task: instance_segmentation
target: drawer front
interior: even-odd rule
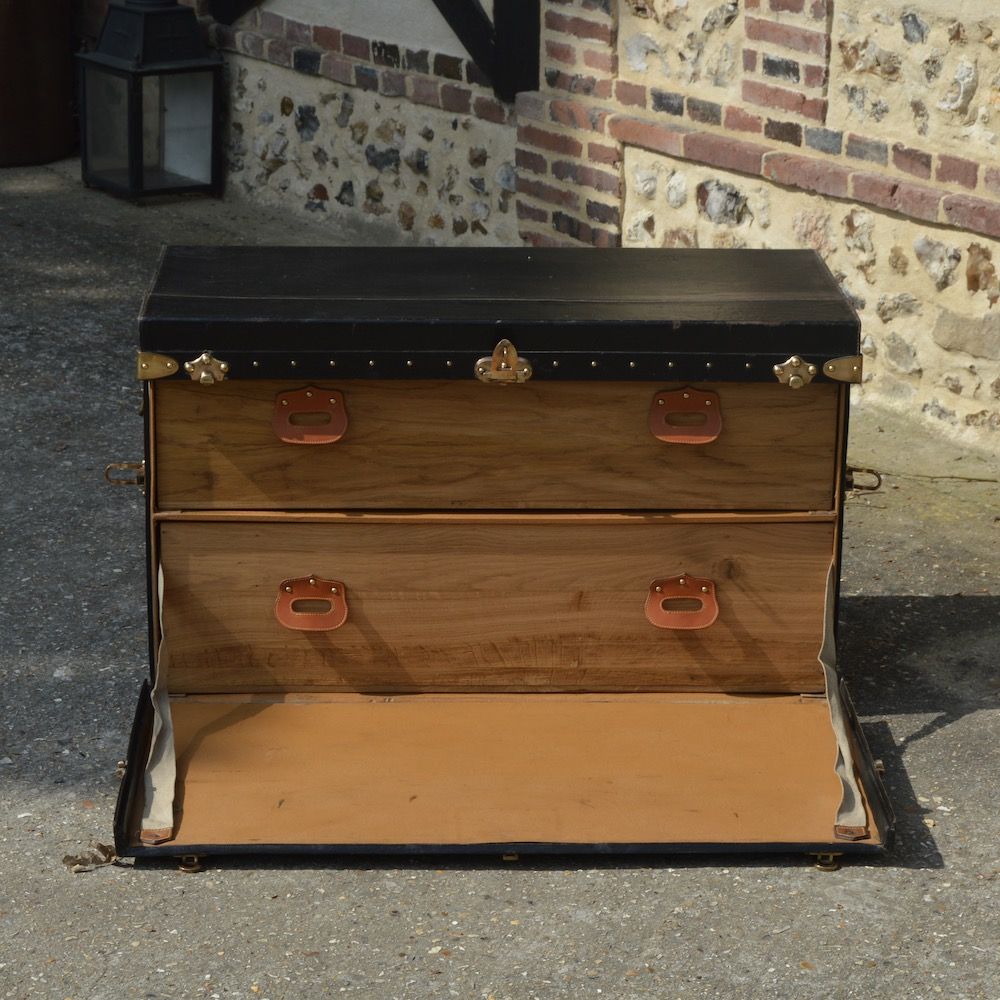
[[[232,381],[210,386],[172,380],[154,385],[154,449],[156,501],[161,510],[233,509],[242,510],[353,509],[832,510],[838,423],[838,386],[817,383],[797,392],[775,383],[715,383],[696,387],[721,416],[721,425],[688,423],[701,417],[682,413],[680,404],[657,396],[680,388],[647,383],[575,382],[491,386],[472,381],[355,381],[319,385],[319,397],[347,411],[346,430],[324,413],[283,417],[280,403],[305,383]],[[298,436],[324,437],[323,427],[344,431],[335,441],[288,443],[290,419],[330,421]],[[664,436],[695,437],[719,431],[709,444],[660,440]]]
[[[162,521],[159,546],[164,577],[163,628],[169,654],[169,685],[177,693],[284,690],[387,692],[454,691],[823,691],[823,676],[817,660],[822,638],[825,584],[834,546],[834,523],[686,523],[624,515],[488,517],[359,515],[320,523]],[[651,584],[682,575],[697,588],[686,602],[667,586],[669,627],[653,624],[658,601]],[[702,628],[676,628],[697,618],[702,579],[713,590],[718,616]],[[314,601],[289,626],[288,605],[313,595]],[[346,604],[321,604],[331,580],[346,597]],[[301,628],[317,621],[315,611],[333,611],[317,630]],[[312,574],[322,584],[312,595],[307,582]]]

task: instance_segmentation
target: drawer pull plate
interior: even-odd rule
[[[718,618],[719,611],[714,581],[685,574],[680,576],[653,580],[650,585],[645,605],[646,619],[657,628],[683,630],[703,629],[712,625]],[[700,607],[694,610],[679,610],[667,606],[668,602],[700,602]]]
[[[331,631],[340,627],[347,621],[348,611],[344,584],[340,581],[311,576],[283,580],[279,586],[275,607],[276,620],[285,628],[300,631]]]
[[[721,405],[719,395],[712,391],[685,387],[681,389],[657,392],[654,397],[649,412],[649,429],[657,439],[668,443],[694,445],[708,444],[716,440],[722,431]],[[672,418],[680,418],[673,423]]]
[[[524,358],[518,356],[516,348],[506,337],[498,342],[491,356],[480,358],[475,365],[475,375],[480,381],[498,384],[512,384],[525,382],[531,378],[533,370],[531,363]]]
[[[349,423],[343,394],[336,390],[321,389],[315,386],[308,386],[299,390],[278,393],[275,399],[272,425],[275,435],[285,443],[303,445],[321,445],[336,442],[344,436]]]

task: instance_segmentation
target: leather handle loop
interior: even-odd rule
[[[344,584],[339,581],[312,576],[304,578],[286,579],[279,585],[275,608],[276,619],[283,627],[298,631],[331,631],[340,627],[347,621],[348,611]]]
[[[321,445],[333,443],[341,439],[347,431],[348,421],[343,394],[337,390],[322,389],[315,386],[308,386],[298,390],[278,393],[275,399],[272,427],[276,436],[284,443],[302,445]]]
[[[718,438],[722,430],[722,419],[720,397],[716,392],[685,387],[677,390],[661,391],[654,395],[649,414],[649,429],[658,440],[673,444],[700,445],[711,443]],[[672,417],[680,417],[679,422],[670,422]]]
[[[704,629],[714,624],[718,617],[719,609],[714,581],[682,574],[676,577],[653,580],[650,584],[645,604],[645,613],[649,623],[660,629],[688,630]],[[678,600],[700,602],[700,607],[692,609],[680,609],[667,607],[667,602]]]

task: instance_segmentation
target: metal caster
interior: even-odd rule
[[[828,853],[817,853],[811,856],[815,858],[815,866],[818,870],[826,872],[834,872],[839,870],[841,866],[839,860],[842,855],[839,853],[826,852]]]
[[[179,857],[178,870],[183,873],[199,873],[204,871],[203,855],[184,855]]]

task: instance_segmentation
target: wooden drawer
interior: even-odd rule
[[[776,383],[715,383],[695,387],[716,393],[723,426],[717,439],[707,444],[668,443],[652,436],[649,414],[663,385],[638,382],[536,382],[499,388],[471,381],[351,381],[320,383],[317,388],[338,390],[349,417],[345,436],[331,444],[284,444],[272,427],[277,397],[307,383],[274,381],[229,381],[210,386],[175,380],[154,385],[155,500],[160,509],[242,509],[246,510],[365,509],[832,510],[840,387],[825,382],[798,393]]]
[[[322,523],[161,520],[160,549],[164,580],[163,629],[169,656],[169,689],[178,693],[310,689],[372,692],[621,690],[813,692],[825,688],[817,657],[822,638],[825,587],[834,547],[833,521],[709,523],[639,515],[382,515],[328,516]],[[275,615],[283,581],[313,575],[342,583],[346,591],[347,622],[329,632],[284,628]],[[688,573],[713,582],[718,619],[707,627],[683,630],[652,625],[645,615],[652,581]]]

